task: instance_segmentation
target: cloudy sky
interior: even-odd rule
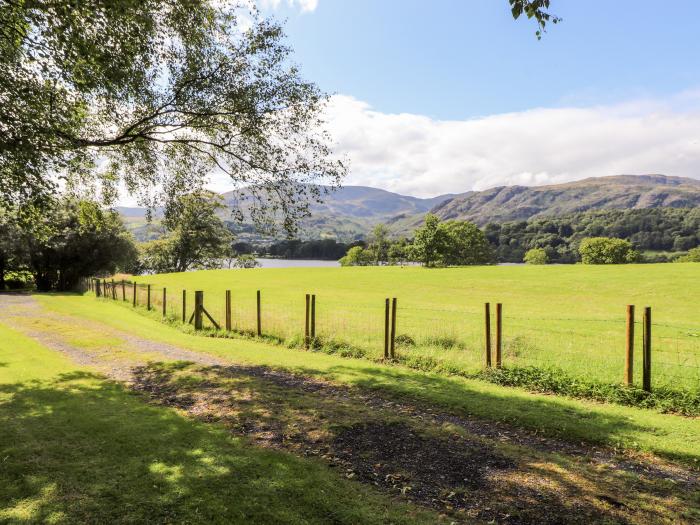
[[[655,173],[700,178],[700,40],[697,36],[700,2],[673,0],[660,12],[658,3],[633,0],[552,0],[552,12],[564,18],[538,42],[532,21],[513,21],[505,0],[260,0],[262,12],[285,21],[289,42],[305,76],[333,95],[328,108],[328,125],[335,139],[337,150],[351,159],[351,173],[345,183],[369,185],[418,196],[487,188],[504,184],[541,184],[623,173]]]

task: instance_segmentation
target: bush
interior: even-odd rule
[[[396,345],[403,347],[415,346],[415,340],[410,336],[406,334],[400,334],[396,336],[395,341]]]
[[[621,264],[638,262],[640,258],[639,253],[634,250],[632,245],[629,241],[615,238],[597,237],[591,237],[583,240],[580,245],[579,251],[583,264]]]
[[[675,262],[700,262],[700,247],[696,247],[688,251],[686,255],[678,257]]]
[[[548,263],[548,258],[547,254],[545,250],[541,248],[534,248],[527,251],[523,259],[526,264],[537,265],[543,265]]]

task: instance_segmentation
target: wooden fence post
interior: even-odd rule
[[[151,286],[149,283],[147,286],[147,310],[151,310]]]
[[[305,349],[309,349],[310,327],[310,294],[305,294],[305,318],[304,345]]]
[[[231,291],[226,289],[225,296],[225,327],[226,331],[232,331],[231,312]]]
[[[195,330],[201,330],[203,325],[203,320],[202,316],[203,310],[203,291],[195,291],[194,319],[194,324]]]
[[[93,282],[93,286],[95,293],[96,297],[100,297],[100,290],[99,281],[96,279],[94,279]]]
[[[122,291],[122,301],[126,301],[125,283],[125,281],[123,278],[121,283]]]
[[[257,297],[257,335],[259,338],[262,334],[261,325],[261,294],[260,290],[257,290],[256,299]]]
[[[490,303],[486,302],[485,305],[485,345],[486,363],[486,367],[489,368],[492,366],[491,357],[491,342],[490,307]]]
[[[166,316],[166,306],[167,296],[166,287],[163,288],[162,308],[162,317],[165,318]]]
[[[496,307],[496,367],[501,369],[502,363],[502,304],[497,302]]]
[[[311,337],[314,341],[316,337],[316,298],[315,294],[312,294],[311,299]]]
[[[111,280],[112,296],[113,300],[116,300],[116,287],[114,279]]]
[[[629,386],[633,385],[634,380],[633,371],[634,345],[635,317],[635,305],[627,305],[626,334],[626,348],[625,371],[625,383]]]
[[[107,283],[105,279],[103,279],[102,282],[102,295],[105,297],[107,297]]]
[[[182,323],[185,324],[186,322],[186,290],[182,289]]]
[[[137,283],[135,282],[133,282],[133,305],[132,305],[134,308],[137,304]]]
[[[649,393],[651,390],[651,307],[645,307],[643,322],[643,389]]]
[[[392,361],[396,357],[395,352],[395,347],[396,325],[397,300],[398,298],[393,298],[392,301],[391,337],[390,344],[390,353]]]
[[[390,320],[390,299],[386,297],[385,302],[385,326],[384,349],[384,359],[388,359],[389,357]]]

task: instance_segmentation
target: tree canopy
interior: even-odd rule
[[[581,257],[582,264],[619,264],[632,263],[639,260],[639,254],[634,250],[632,245],[629,241],[621,239],[602,237],[585,238],[580,244],[579,250]]]
[[[209,172],[229,174],[233,183],[247,185],[264,204],[260,213],[275,216],[291,230],[297,217],[306,213],[307,199],[318,197],[318,186],[298,183],[317,182],[336,185],[346,172],[344,165],[331,154],[321,117],[326,96],[314,85],[302,79],[297,68],[291,63],[280,26],[233,2],[206,0],[87,0],[79,2],[65,0],[0,1],[0,194],[8,201],[29,201],[55,193],[57,175],[66,178],[68,188],[96,191],[109,203],[121,183],[146,206],[165,196],[167,204],[176,202],[176,196],[201,186]]]
[[[233,236],[217,213],[224,208],[221,196],[205,190],[200,190],[179,197],[172,207],[178,211],[166,216],[162,223],[167,233],[163,238],[146,243],[142,260],[144,268],[157,273],[170,272],[182,272],[194,269],[216,268],[222,264],[222,260],[233,256]]]
[[[98,203],[70,198],[63,198],[29,220],[25,220],[10,208],[4,210],[0,216],[0,229],[9,228],[11,232],[3,231],[0,237],[0,284],[4,284],[4,272],[26,272],[32,275],[36,287],[40,290],[69,290],[74,288],[81,278],[102,273],[112,273],[119,269],[130,269],[138,257],[132,236],[126,231],[119,215],[115,212],[103,209]]]

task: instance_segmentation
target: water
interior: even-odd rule
[[[262,268],[284,268],[307,267],[340,267],[339,261],[319,260],[282,259],[263,258],[255,259],[260,263]]]

